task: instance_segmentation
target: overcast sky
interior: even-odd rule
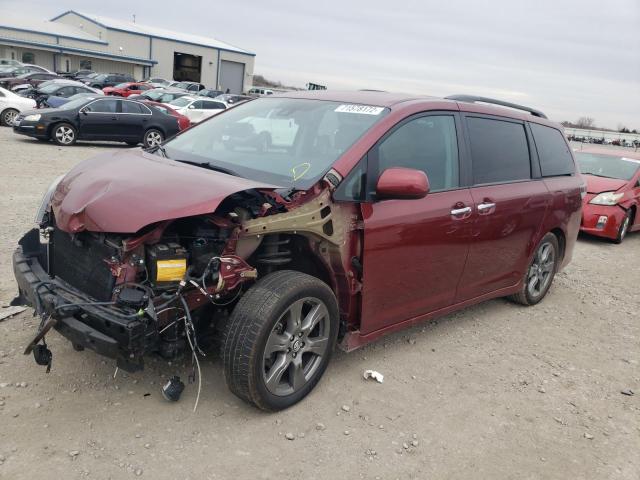
[[[47,19],[68,9],[126,19],[136,14],[138,23],[211,36],[257,53],[255,72],[287,84],[302,86],[311,81],[336,89],[370,88],[442,96],[457,93],[491,96],[526,104],[542,110],[555,120],[574,120],[583,115],[594,117],[598,125],[614,128],[621,124],[640,130],[640,0],[325,0],[219,1],[205,0],[171,1],[91,0],[0,0],[0,16],[5,7]]]

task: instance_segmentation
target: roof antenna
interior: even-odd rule
[[[131,15],[133,16],[133,23],[136,23],[136,14]]]

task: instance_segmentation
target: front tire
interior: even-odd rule
[[[628,232],[630,226],[632,222],[632,210],[628,210],[620,226],[616,237],[613,241],[617,244],[621,244],[625,238]]]
[[[519,292],[509,297],[514,302],[529,306],[539,303],[546,295],[552,283],[560,261],[560,252],[558,238],[552,233],[547,233],[542,239],[538,245],[531,262],[524,275],[522,288]]]
[[[329,363],[338,333],[339,316],[336,298],[328,285],[316,278],[299,272],[285,270],[272,273],[260,280],[243,295],[231,314],[223,336],[222,351],[225,379],[230,390],[240,398],[264,410],[275,411],[290,407],[305,397],[318,383]]]
[[[0,123],[4,126],[6,126],[11,127],[19,113],[17,109],[8,108],[2,112],[2,114],[0,117]]]
[[[144,133],[143,140],[143,144],[145,148],[151,148],[160,145],[164,140],[164,136],[162,132],[156,129],[149,129]]]
[[[51,132],[51,139],[57,144],[63,146],[70,146],[76,143],[77,138],[77,134],[75,128],[71,125],[67,123],[61,123],[54,126]]]

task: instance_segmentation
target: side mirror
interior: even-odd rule
[[[189,105],[188,109],[189,108],[190,109],[194,109],[195,107],[193,105]]]
[[[86,109],[82,109],[81,112],[83,115],[88,115],[88,113]]]
[[[394,167],[383,171],[378,180],[376,188],[376,194],[379,199],[419,199],[425,197],[429,191],[429,183],[427,175],[423,171],[414,169],[398,167]]]

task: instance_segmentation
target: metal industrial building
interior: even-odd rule
[[[238,93],[245,91],[251,86],[255,54],[212,38],[177,32],[125,21],[68,10],[48,21],[16,16],[3,12],[0,18],[0,58],[10,58],[27,63],[34,63],[54,71],[63,72],[86,69],[102,72],[127,73],[139,79],[151,76],[169,79],[197,81],[207,86]]]

